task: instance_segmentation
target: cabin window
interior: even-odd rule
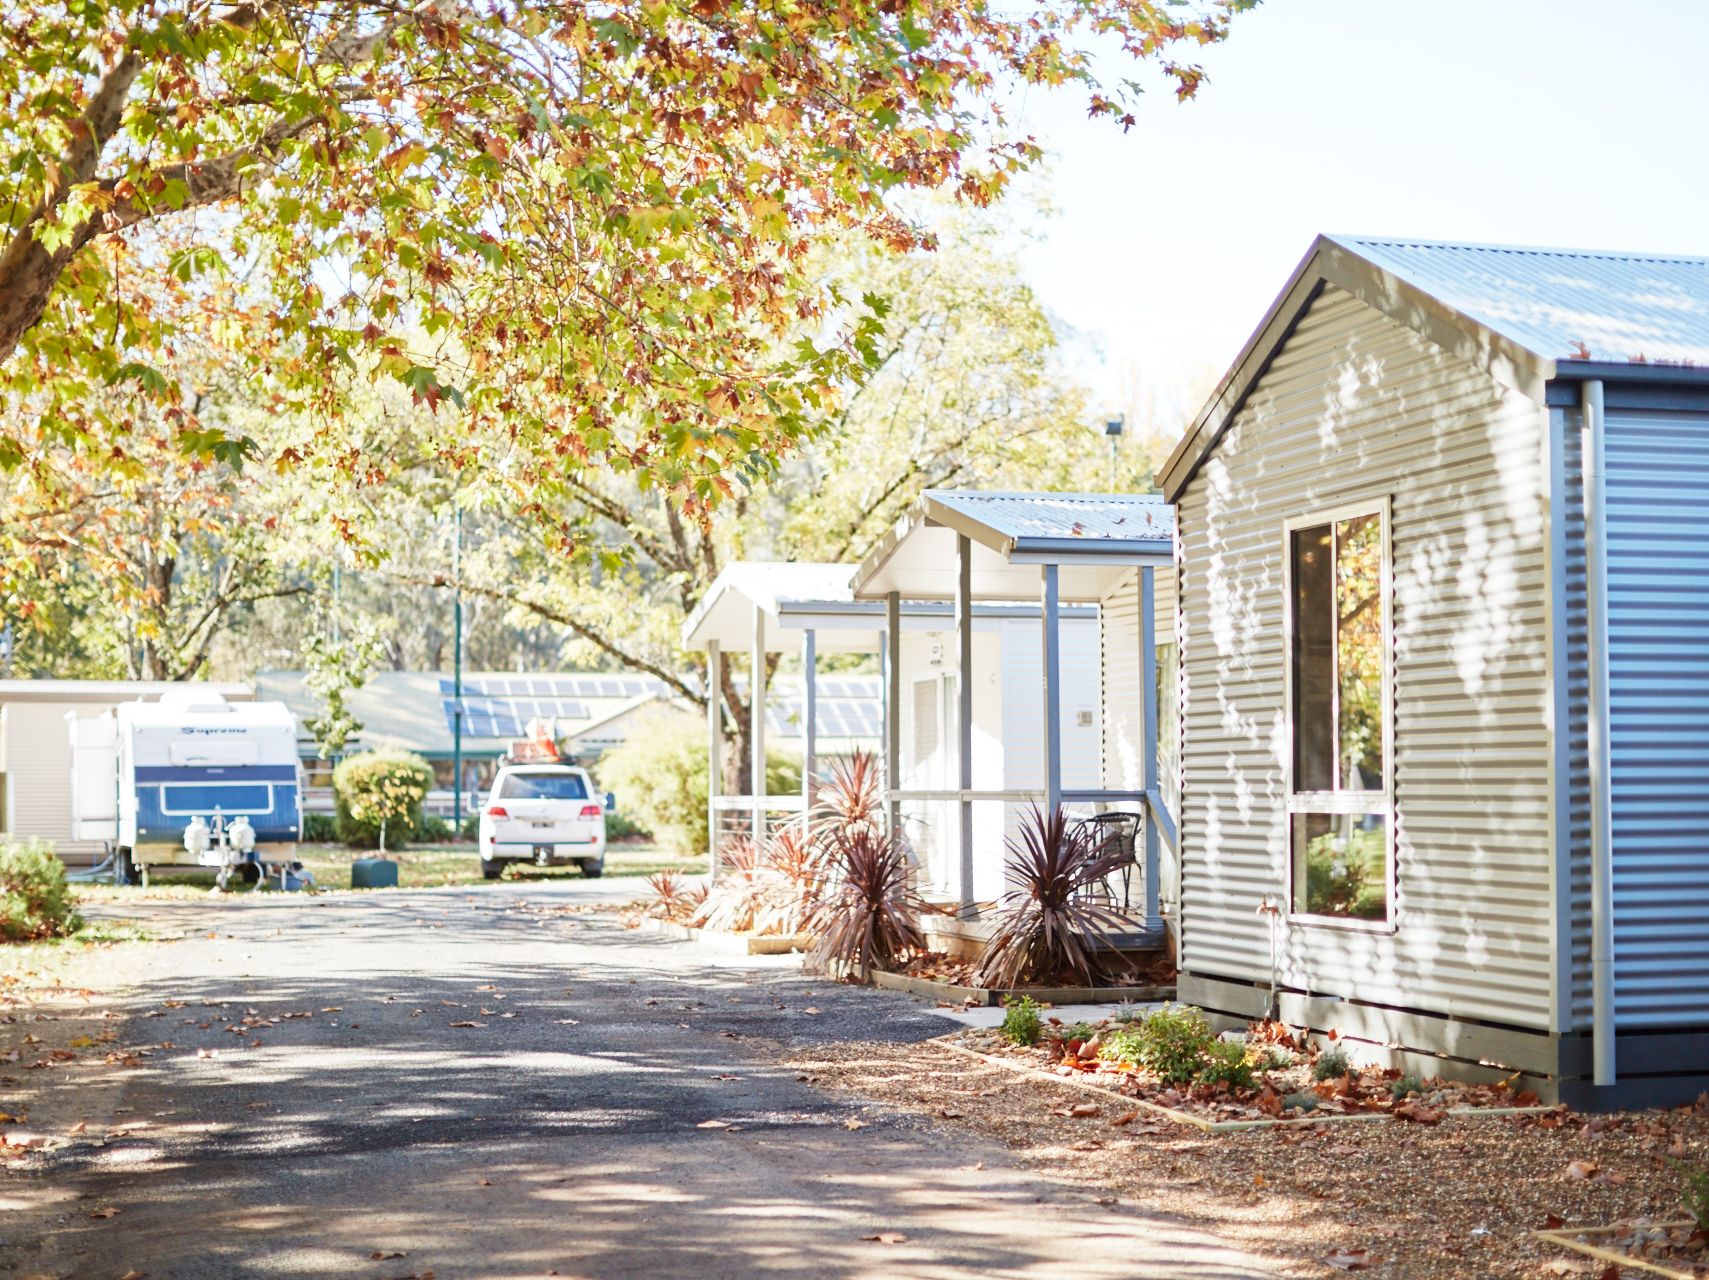
[[[1287,621],[1290,730],[1289,830],[1292,910],[1296,915],[1357,923],[1382,923],[1390,920],[1393,884],[1392,791],[1389,697],[1390,684],[1388,517],[1385,503],[1292,522],[1287,529],[1288,602]]]

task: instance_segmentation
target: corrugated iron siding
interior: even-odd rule
[[[1709,1018],[1709,419],[1692,415],[1609,413],[1606,428],[1610,680],[1616,1017],[1622,1028],[1672,1027]]]
[[[1283,683],[1283,520],[1386,494],[1393,502],[1397,855],[1398,890],[1393,934],[1290,925],[1282,947],[1281,981],[1299,989],[1518,1025],[1547,1027],[1550,983],[1548,700],[1541,407],[1332,287],[1314,303],[1178,506],[1183,687],[1183,970],[1267,982],[1270,945],[1260,903],[1284,900],[1287,870],[1283,761],[1287,746]]]
[[[99,859],[101,842],[71,840],[71,762],[70,731],[64,717],[71,712],[89,716],[102,708],[76,703],[43,703],[19,701],[0,708],[0,732],[5,737],[0,766],[6,770],[11,839],[41,839],[53,843],[60,858],[77,867]]]
[[[1111,790],[1138,790],[1144,787],[1143,758],[1143,708],[1141,698],[1139,573],[1137,569],[1100,603],[1100,658],[1103,691],[1101,761],[1101,787]],[[1163,795],[1173,814],[1178,808],[1179,736],[1168,734],[1165,700],[1175,697],[1173,690],[1166,688],[1159,700],[1159,776]],[[1175,646],[1175,576],[1172,569],[1154,569],[1154,641],[1158,645]],[[1160,889],[1164,903],[1177,901],[1179,890],[1174,861],[1165,853]]]
[[[1557,517],[1564,522],[1565,547],[1563,620],[1566,631],[1567,720],[1565,750],[1567,769],[1561,784],[1567,787],[1566,808],[1570,873],[1566,895],[1569,918],[1569,954],[1563,958],[1563,978],[1570,986],[1566,1030],[1589,1028],[1592,1022],[1590,872],[1590,838],[1591,816],[1588,759],[1588,700],[1589,696],[1583,484],[1582,415],[1576,408],[1564,410],[1564,503]]]

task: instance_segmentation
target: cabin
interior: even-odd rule
[[[801,792],[785,796],[718,795],[726,744],[721,701],[710,709],[709,742],[715,791],[708,804],[712,838],[719,847],[734,833],[757,835],[805,810],[831,759],[856,746],[878,755],[892,739],[887,726],[896,724],[895,755],[884,757],[900,787],[932,792],[949,786],[956,738],[955,617],[949,604],[931,597],[897,602],[893,643],[885,601],[857,599],[851,585],[857,567],[846,564],[756,561],[731,564],[719,574],[683,627],[683,647],[706,652],[711,670],[737,656],[745,661],[741,685],[757,670],[774,713],[749,725],[750,748],[757,761],[777,734],[778,685],[799,737],[803,764]],[[969,614],[976,696],[970,721],[981,784],[996,788],[1035,783],[1042,766],[1043,737],[1036,693],[1040,667],[1040,606],[1034,603],[981,604]],[[1095,779],[1099,765],[1097,625],[1093,611],[1068,609],[1062,620],[1065,667],[1072,669],[1074,723],[1064,731],[1063,750],[1075,777]],[[953,812],[926,804],[902,814],[903,827],[921,864],[921,889],[930,898],[956,902],[962,894]],[[995,896],[1001,889],[1004,814],[995,809],[980,815],[983,856],[975,862],[970,892]],[[900,704],[880,700],[879,691],[890,687],[888,675],[849,672],[848,665],[875,660],[885,673],[894,669],[904,691]],[[841,744],[834,736],[843,722],[862,731]],[[845,671],[822,673],[819,663],[835,655]],[[784,660],[799,664],[799,673],[771,674]],[[859,691],[859,715],[846,694]]]
[[[1315,242],[1157,478],[1177,513],[1181,887],[1179,996],[1232,1019],[1277,1013],[1289,1022],[1339,1031],[1362,1053],[1430,1074],[1522,1073],[1545,1094],[1585,1106],[1665,1104],[1697,1096],[1709,1079],[1709,259],[1325,236]]]
[[[889,800],[895,824],[924,855],[931,885],[956,905],[969,950],[990,934],[991,908],[1008,889],[1005,844],[1030,808],[1064,809],[1072,821],[1126,814],[1135,864],[1105,891],[1132,926],[1116,940],[1137,950],[1163,944],[1173,833],[1160,772],[1169,759],[1157,749],[1159,662],[1173,667],[1173,603],[1171,577],[1173,568],[1171,514],[1159,498],[1133,495],[929,490],[865,558],[851,582],[855,600],[886,607],[899,660],[887,668]],[[918,637],[905,630],[910,610],[944,609],[943,621]]]

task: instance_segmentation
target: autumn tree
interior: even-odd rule
[[[113,391],[153,404],[186,456],[235,462],[257,446],[200,417],[174,355],[188,337],[216,346],[265,405],[314,417],[318,432],[272,459],[288,470],[312,448],[367,484],[387,479],[345,436],[350,397],[373,377],[395,380],[436,416],[438,465],[496,474],[565,543],[574,530],[553,525],[555,505],[591,472],[670,494],[692,520],[768,467],[823,420],[875,357],[870,316],[843,308],[808,260],[825,234],[858,227],[897,250],[918,246],[924,233],[894,210],[898,191],[945,188],[984,204],[1039,153],[1035,142],[1008,129],[1000,107],[1011,85],[1079,84],[1094,114],[1130,121],[1131,69],[1101,85],[1086,49],[1117,46],[1184,97],[1202,80],[1189,51],[1225,36],[1231,16],[1255,0],[1043,0],[1039,3],[715,0],[313,0],[82,0],[14,7],[0,22],[0,153],[7,187],[0,264],[0,460],[13,504],[63,496],[39,460],[59,444],[98,464],[128,457],[135,414]]]

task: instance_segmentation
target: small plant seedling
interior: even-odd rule
[[[1349,1074],[1352,1069],[1351,1059],[1343,1048],[1336,1046],[1328,1049],[1319,1055],[1313,1067],[1313,1079],[1320,1082],[1337,1078]]]
[[[1064,1042],[1077,1041],[1084,1043],[1093,1040],[1098,1034],[1097,1028],[1085,1021],[1080,1021],[1061,1028],[1057,1033]]]
[[[1124,1005],[1116,1010],[1112,1018],[1118,1025],[1126,1026],[1142,1018],[1141,1012],[1131,1006]]]
[[[1036,1045],[1041,1037],[1040,1007],[1029,995],[1005,1001],[1005,1015],[999,1031],[1005,1039],[1014,1044],[1029,1046]]]
[[[1709,1167],[1694,1167],[1672,1159],[1667,1162],[1682,1177],[1682,1206],[1693,1219],[1699,1231],[1709,1232]]]
[[[1284,1107],[1308,1112],[1315,1111],[1318,1106],[1318,1100],[1315,1094],[1310,1091],[1303,1090],[1287,1094],[1282,1101]]]
[[[1254,1082],[1252,1066],[1248,1063],[1245,1045],[1237,1042],[1215,1041],[1203,1049],[1203,1059],[1196,1076],[1196,1083],[1207,1085],[1225,1084],[1231,1088],[1252,1089]]]
[[[1414,1093],[1423,1094],[1424,1086],[1422,1079],[1418,1075],[1410,1073],[1402,1076],[1394,1081],[1391,1086],[1391,1092],[1394,1099],[1398,1101],[1405,1098]]]

